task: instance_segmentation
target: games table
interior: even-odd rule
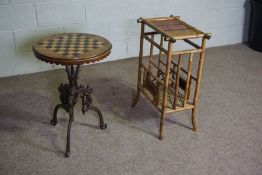
[[[69,115],[69,120],[67,132],[67,143],[65,157],[69,157],[70,151],[70,136],[71,126],[74,119],[74,107],[77,101],[77,98],[80,96],[82,100],[82,112],[84,115],[87,111],[91,110],[95,111],[98,115],[100,120],[100,128],[105,130],[107,126],[104,122],[103,117],[101,112],[97,107],[91,106],[92,100],[91,96],[92,90],[88,85],[78,84],[78,80],[80,68],[80,65],[92,63],[101,60],[105,58],[110,54],[112,46],[110,42],[106,39],[100,36],[88,34],[80,33],[62,33],[43,38],[36,42],[32,47],[34,55],[39,59],[48,63],[60,65],[64,65],[65,66],[69,83],[61,84],[58,89],[60,93],[60,99],[61,103],[55,106],[51,122],[52,126],[57,124],[57,113],[60,108],[64,109]]]

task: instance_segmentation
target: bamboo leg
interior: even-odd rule
[[[186,88],[185,92],[184,99],[183,107],[185,107],[187,102],[188,96],[189,86],[191,71],[192,61],[193,57],[193,53],[191,53],[190,56],[188,64],[187,80],[186,84]]]
[[[172,49],[173,43],[170,41],[169,40],[168,47],[167,63],[166,66],[166,73],[164,85],[163,99],[162,106],[161,117],[160,124],[160,128],[159,139],[162,140],[163,138],[163,126],[165,115],[166,106],[167,94],[168,86],[170,71],[169,72],[171,63],[172,55]]]
[[[178,58],[177,72],[176,77],[175,91],[174,96],[174,103],[173,108],[175,111],[177,104],[178,91],[179,83],[180,72],[181,64],[181,53]]]
[[[202,41],[202,52],[200,54],[199,64],[198,67],[197,78],[195,91],[193,103],[194,107],[192,110],[192,120],[193,130],[196,131],[197,131],[196,120],[196,113],[198,102],[199,90],[201,81],[203,65],[205,53],[206,39],[207,38],[203,38]]]
[[[162,109],[161,114],[160,127],[159,139],[162,140],[163,140],[163,127],[165,115],[165,111]]]
[[[137,92],[136,96],[133,101],[132,107],[134,107],[137,103],[139,99],[140,95],[141,78],[142,74],[142,63],[143,53],[143,49],[144,33],[144,25],[145,27],[144,23],[141,23],[141,29],[140,44],[139,60],[138,71],[138,77],[137,88]]]

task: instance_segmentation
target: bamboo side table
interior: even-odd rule
[[[199,91],[205,54],[206,40],[211,38],[211,34],[203,32],[191,26],[183,21],[179,17],[170,15],[170,17],[164,17],[143,19],[143,18],[138,19],[138,23],[141,23],[140,49],[139,56],[138,80],[137,87],[137,93],[132,105],[133,107],[137,104],[141,91],[161,113],[159,136],[160,141],[163,139],[163,125],[165,117],[167,113],[176,112],[191,109],[192,111],[192,120],[193,130],[197,131],[196,120],[196,112],[198,101]],[[173,51],[173,44],[179,40],[188,44],[191,48],[187,50]],[[145,63],[145,57],[143,52],[144,48],[144,39],[150,43],[149,59],[148,63]],[[198,60],[197,76],[193,75],[192,68],[192,63],[193,59],[198,59],[192,55],[198,55],[199,62]],[[153,59],[153,50],[155,47],[159,50],[158,58],[157,60]],[[195,43],[194,39],[201,39],[202,41],[201,46]],[[186,68],[182,67],[182,61],[186,62],[187,60]],[[191,93],[191,89],[195,90],[193,97],[190,97]],[[160,41],[157,41],[155,36],[160,36]]]
[[[100,127],[102,130],[107,128],[107,126],[104,122],[103,117],[101,112],[97,107],[91,106],[92,100],[91,96],[92,90],[88,85],[79,85],[78,82],[79,73],[80,69],[80,65],[87,63],[87,64],[101,60],[108,56],[110,54],[112,46],[110,42],[104,38],[99,36],[89,34],[77,33],[65,33],[61,34],[54,35],[41,39],[34,44],[32,48],[35,56],[39,59],[48,63],[64,65],[66,68],[67,75],[69,83],[61,84],[58,89],[60,93],[60,99],[61,103],[55,106],[51,122],[52,126],[57,124],[57,113],[60,108],[64,109],[69,115],[69,120],[67,132],[67,143],[65,157],[69,157],[70,151],[70,138],[71,126],[74,119],[74,107],[77,101],[77,98],[80,96],[82,100],[82,112],[84,115],[86,111],[93,110],[98,114],[100,122]]]

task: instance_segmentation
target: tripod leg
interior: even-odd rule
[[[160,124],[159,137],[160,140],[163,140],[163,137],[164,123],[165,114],[162,110],[161,115]]]
[[[195,106],[192,110],[192,121],[193,131],[195,131],[196,133],[197,129],[196,118],[196,108]]]
[[[61,104],[57,104],[59,105],[56,105],[53,113],[53,117],[51,121],[51,125],[55,126],[57,123],[57,115],[58,109],[63,108],[63,105]]]
[[[107,124],[104,123],[103,117],[101,111],[97,108],[93,106],[89,106],[87,109],[87,112],[89,110],[93,110],[94,111],[98,114],[99,118],[100,125],[100,129],[103,130],[107,128]]]
[[[65,157],[69,157],[70,153],[70,140],[71,126],[74,118],[73,113],[73,108],[71,108],[69,112],[69,120],[67,132],[67,143]]]

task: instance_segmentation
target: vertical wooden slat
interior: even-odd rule
[[[203,65],[205,53],[206,39],[207,38],[203,38],[202,41],[202,52],[200,54],[198,69],[197,76],[196,86],[195,91],[193,103],[194,107],[192,110],[192,120],[193,130],[195,131],[197,130],[196,121],[196,113],[198,102],[199,90],[201,81]]]
[[[159,49],[158,62],[158,67],[160,68],[161,59],[162,55],[162,51],[160,50]],[[163,47],[163,35],[161,35],[160,44],[161,47]]]
[[[149,68],[150,71],[151,69],[151,65],[153,58],[153,52],[154,46],[151,42],[150,49],[150,54],[149,65],[148,69]],[[151,35],[151,38],[154,42],[154,35]]]
[[[163,96],[162,109],[161,113],[160,128],[160,132],[159,137],[161,141],[163,138],[163,126],[165,114],[167,98],[168,85],[169,81],[170,72],[170,68],[172,57],[172,51],[173,43],[170,41],[169,40],[168,47],[167,63],[166,66],[166,74],[164,84]]]
[[[176,78],[175,91],[174,96],[174,100],[173,109],[175,110],[177,105],[178,93],[180,74],[181,62],[181,53],[178,58],[177,71]]]
[[[158,66],[159,69],[161,69],[161,64],[160,66],[161,62],[162,54],[162,50],[159,49],[158,62],[157,66]],[[157,92],[157,96],[156,100],[155,105],[158,106],[160,98],[158,97],[161,95],[160,92],[160,85],[157,86],[158,91]],[[162,34],[160,40],[160,47],[163,47],[163,42],[164,38]],[[157,76],[158,78],[161,72],[158,70]]]
[[[150,47],[149,60],[148,67],[148,68],[151,72],[152,67],[151,63],[152,65],[153,55],[153,48],[154,46],[151,42]],[[148,75],[147,71],[145,71],[144,76],[144,81],[146,79]],[[151,35],[151,38],[154,42],[154,35]]]
[[[174,62],[170,62],[173,63],[173,66],[172,70],[170,70],[172,73],[172,78],[175,79],[175,74],[176,76],[175,72],[176,64],[174,64]],[[175,58],[175,57],[174,56],[174,58]]]
[[[191,53],[189,58],[188,65],[187,75],[186,86],[185,92],[184,96],[183,107],[185,107],[187,102],[188,96],[189,86],[191,71],[192,61],[193,57],[193,53]]]
[[[187,100],[189,100],[191,93],[191,89],[192,81],[192,77],[190,75],[189,86],[188,93]]]
[[[138,101],[139,100],[140,92],[141,81],[142,71],[142,66],[143,50],[143,46],[144,36],[144,32],[145,24],[143,23],[141,23],[141,28],[140,43],[139,59],[138,71],[138,75],[137,92],[136,97],[134,99],[132,106],[134,107]]]

